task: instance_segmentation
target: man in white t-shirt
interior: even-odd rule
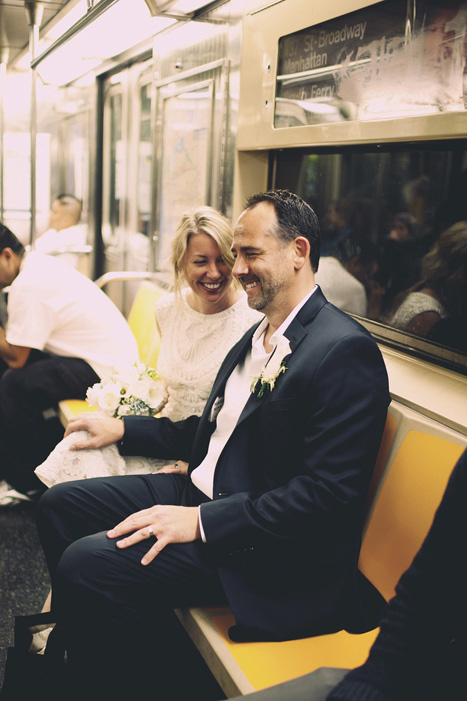
[[[315,276],[315,280],[322,290],[327,299],[333,304],[344,311],[366,317],[368,306],[367,298],[364,286],[357,278],[350,274],[338,259],[332,256],[327,256],[320,259],[319,268]]]
[[[72,195],[61,194],[53,201],[49,217],[49,229],[36,240],[35,245],[36,251],[49,255],[59,256],[61,260],[77,269],[81,255],[80,251],[87,243],[86,228],[79,224],[82,208],[80,200]]]
[[[90,280],[61,261],[34,251],[28,253],[10,230],[0,224],[0,289],[8,287],[8,320],[6,330],[0,329],[0,475],[22,493],[40,486],[33,471],[64,435],[55,410],[59,401],[66,398],[84,398],[87,388],[98,381],[113,367],[125,365],[138,359],[138,351],[135,339],[125,319],[107,296]]]

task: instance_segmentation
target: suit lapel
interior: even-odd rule
[[[210,411],[216,399],[220,397],[223,397],[226,383],[232,372],[237,365],[243,361],[248,351],[251,347],[251,341],[254,333],[259,324],[257,324],[249,330],[241,343],[239,342],[232,350],[229,355],[228,360],[221,368],[213,385],[212,390],[206,408]]]
[[[285,359],[286,361],[290,359],[296,349],[307,333],[301,324],[294,319],[284,334],[290,342],[291,352]],[[257,393],[251,393],[239,418],[237,424],[238,425],[248,418],[255,410],[259,408],[269,394],[269,391],[266,396],[258,397]],[[281,382],[286,372],[278,380],[277,382]]]
[[[193,468],[198,465],[206,453],[210,438],[216,425],[216,421],[209,421],[215,401],[223,398],[226,383],[234,368],[243,360],[250,349],[253,335],[261,322],[259,322],[249,330],[244,337],[229,353],[215,380],[212,390],[205,407],[193,449],[192,462]],[[287,357],[290,358],[310,330],[307,327],[324,304],[326,304],[326,300],[319,287],[297,315],[286,330],[285,335],[290,341],[292,353]],[[237,426],[252,414],[266,400],[263,396],[260,400],[256,394],[251,393],[237,423]],[[286,372],[278,381],[283,381]]]
[[[290,359],[295,351],[311,329],[305,327],[310,326],[314,318],[318,312],[327,301],[319,287],[318,288],[298,313],[284,332],[284,336],[289,340],[292,353],[286,356],[286,360]],[[247,402],[238,420],[237,425],[238,425],[250,416],[255,410],[259,408],[264,401],[265,397],[258,398],[257,394],[251,393]],[[286,376],[286,372],[276,381],[279,383],[283,381]]]

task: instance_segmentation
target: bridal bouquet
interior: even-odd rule
[[[167,401],[167,391],[158,373],[152,367],[147,367],[141,363],[137,362],[132,364],[126,369],[114,370],[109,376],[102,381],[95,384],[87,390],[86,398],[89,404],[96,407],[111,417],[122,417],[130,414],[154,416],[161,410]]]

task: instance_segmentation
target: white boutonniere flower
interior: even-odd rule
[[[281,336],[273,353],[262,370],[259,376],[253,378],[250,390],[253,393],[257,393],[258,398],[261,398],[265,392],[273,390],[277,379],[281,374],[285,372],[287,368],[284,363],[284,358],[290,354],[291,350],[289,341],[285,336]]]

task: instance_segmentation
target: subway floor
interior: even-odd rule
[[[38,538],[35,521],[36,504],[25,502],[10,508],[0,508],[0,689],[3,685],[5,661],[8,647],[14,644],[14,620],[16,615],[25,615],[39,612],[49,589],[49,576]]]

